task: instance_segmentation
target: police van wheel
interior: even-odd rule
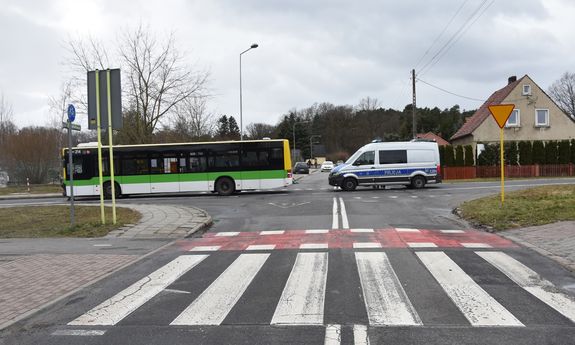
[[[234,181],[230,178],[226,177],[221,177],[223,178],[218,179],[215,185],[215,190],[219,195],[224,196],[228,196],[234,193],[235,189],[235,185]]]
[[[420,189],[424,187],[426,183],[426,181],[425,177],[424,177],[420,175],[413,177],[411,181],[411,187],[415,189]]]
[[[357,185],[357,181],[353,178],[347,178],[343,180],[341,187],[344,191],[352,191],[356,189]]]

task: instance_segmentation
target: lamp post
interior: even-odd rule
[[[314,158],[313,155],[313,138],[318,137],[316,138],[321,138],[321,135],[311,135],[310,138],[310,160]]]
[[[240,85],[240,114],[240,140],[243,140],[243,123],[242,104],[242,77],[241,68],[242,64],[241,63],[242,59],[242,55],[252,49],[258,48],[258,44],[254,43],[247,49],[239,54],[239,71],[240,79],[239,77]]]
[[[309,121],[304,121],[300,122],[294,121],[292,128],[293,140],[293,144],[292,159],[295,159],[295,151],[296,147],[295,142],[295,129],[297,124],[303,124],[311,122]]]

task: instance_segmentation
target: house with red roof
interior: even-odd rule
[[[421,133],[416,135],[416,138],[434,141],[440,146],[444,146],[449,145],[449,142],[444,139],[440,136],[431,132],[426,132],[428,133]]]
[[[503,104],[514,104],[515,107],[504,128],[504,141],[529,141],[540,140],[545,141],[575,139],[575,121],[559,108],[557,104],[527,75],[519,79],[514,76],[510,77],[506,86],[494,92],[488,99],[464,124],[450,139],[452,145],[472,145],[475,151],[477,143],[499,142],[500,128],[490,114],[488,106]]]

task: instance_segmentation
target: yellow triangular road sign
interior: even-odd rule
[[[500,128],[504,127],[509,117],[513,111],[516,105],[512,104],[501,104],[499,105],[494,105],[488,106],[489,110],[494,118],[498,124]]]

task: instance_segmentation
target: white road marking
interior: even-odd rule
[[[67,330],[63,329],[61,330],[57,330],[53,332],[52,331],[52,335],[57,336],[101,336],[105,334],[107,330]]]
[[[498,302],[485,291],[452,260],[443,252],[416,252],[418,257],[471,324],[473,326],[523,326],[523,324],[517,319]]]
[[[242,254],[195,300],[175,319],[171,323],[171,325],[219,325],[225,318],[247,288],[255,276],[271,254]]]
[[[504,253],[500,252],[475,252],[477,254],[502,272],[517,284],[530,293],[575,323],[575,298],[572,297],[562,292],[558,289],[549,281],[543,278],[535,272],[515,259]]]
[[[466,231],[460,230],[440,230],[441,233],[463,233]]]
[[[399,232],[420,232],[420,230],[419,229],[407,228],[396,228],[396,231]]]
[[[399,197],[397,196],[389,196],[390,199],[396,199]]]
[[[306,244],[301,244],[299,248],[302,249],[328,249],[328,244],[326,243],[308,243]]]
[[[240,234],[240,232],[219,232],[215,234],[215,236],[220,237],[229,237],[236,236]]]
[[[275,245],[274,244],[271,244],[267,245],[251,245],[246,248],[246,250],[250,251],[251,250],[271,250],[275,249]]]
[[[169,289],[167,288],[162,291],[167,292],[183,294],[190,294],[190,292],[181,290],[173,289]]]
[[[337,198],[334,197],[333,199],[333,203],[332,216],[333,217],[332,224],[332,229],[337,229],[339,228],[339,224],[338,207]]]
[[[356,252],[355,256],[368,317],[370,325],[421,325],[422,323],[417,313],[408,298],[397,276],[394,271],[386,254],[382,252]]]
[[[415,195],[413,195],[409,197],[413,198],[417,198],[419,197]]]
[[[329,233],[329,230],[325,229],[320,229],[316,230],[305,230],[305,233],[308,234],[318,234]]]
[[[324,345],[340,345],[341,343],[341,325],[338,325],[330,324],[326,326],[325,335]]]
[[[342,198],[339,198],[341,207],[340,206],[340,211],[342,219],[342,228],[345,229],[349,229],[349,224],[345,206],[344,202]]]
[[[113,245],[109,244],[95,244],[92,246],[97,247],[110,247]]]
[[[367,332],[367,326],[363,325],[354,325],[353,327],[354,341],[354,345],[369,345],[370,343],[369,338]]]
[[[369,229],[365,228],[367,229],[351,229],[350,232],[355,233],[373,233],[374,231],[373,229]]]
[[[407,245],[412,248],[434,248],[438,246],[434,243],[428,242],[407,242]]]
[[[468,248],[492,248],[492,246],[488,244],[484,243],[461,243],[462,246]]]
[[[120,321],[168,286],[188,271],[204,260],[209,255],[182,255],[122,291],[76,319],[67,324],[70,325],[115,325]]]
[[[197,246],[189,250],[190,251],[192,252],[197,251],[216,251],[220,249],[222,247],[220,246]]]
[[[354,242],[353,244],[353,248],[357,249],[374,248],[382,248],[382,247],[381,243],[373,242]]]
[[[293,267],[273,316],[271,324],[312,325],[323,325],[324,311],[325,294],[328,266],[328,253],[298,253]]]
[[[262,231],[261,230],[260,235],[276,235],[283,234],[286,232],[283,230],[272,230],[268,231]]]

